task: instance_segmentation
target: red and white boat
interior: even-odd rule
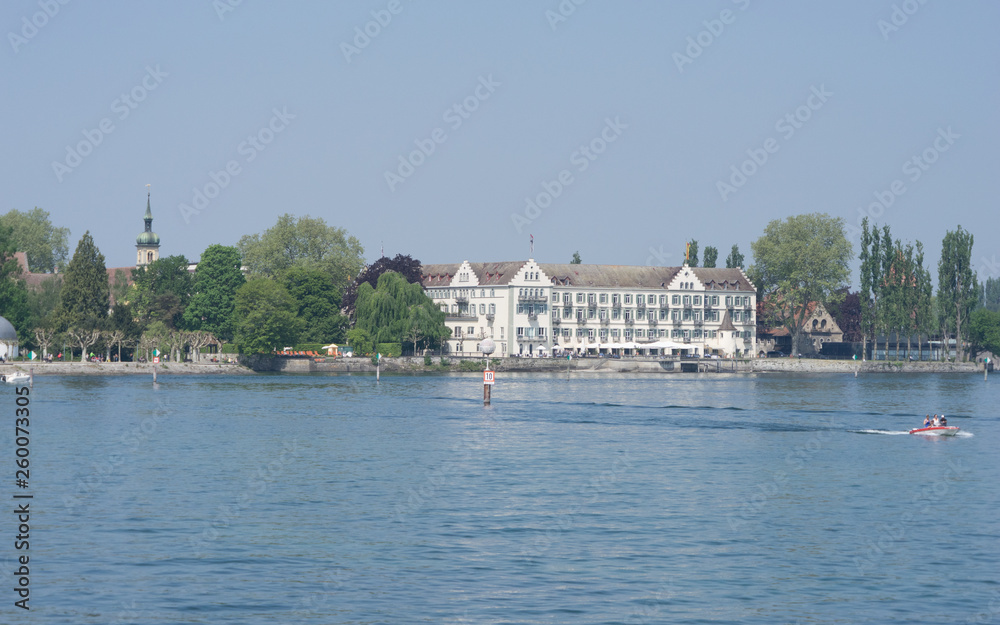
[[[961,428],[954,426],[932,426],[930,427],[923,427],[909,430],[909,434],[947,436],[955,436]]]

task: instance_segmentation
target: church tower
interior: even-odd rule
[[[147,206],[144,217],[145,227],[144,231],[136,238],[137,258],[137,267],[143,267],[147,266],[159,258],[159,249],[160,241],[159,236],[152,232],[152,223],[153,219],[150,206],[149,192],[147,192]]]

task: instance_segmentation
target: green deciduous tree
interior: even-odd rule
[[[100,328],[107,316],[109,308],[109,282],[104,259],[88,230],[80,240],[63,276],[59,312],[60,324],[64,329],[72,327],[83,329]]]
[[[1000,311],[993,311],[980,307],[971,313],[968,324],[968,334],[970,345],[970,352],[973,357],[981,352],[989,352],[995,356],[1000,354]]]
[[[956,340],[956,353],[958,360],[965,360],[963,341],[967,336],[963,326],[978,300],[978,286],[975,272],[971,265],[971,257],[974,240],[973,235],[958,226],[957,231],[948,231],[943,239],[938,271],[938,291],[943,318],[947,319],[945,327],[950,331],[954,331]]]
[[[393,272],[386,272],[379,277],[376,289],[365,283],[359,287],[355,310],[356,314],[355,328],[366,330],[376,343],[402,343],[414,319],[421,324],[423,339],[431,347],[450,335],[450,330],[444,326],[445,315],[424,292],[420,284],[407,282],[400,274]],[[425,308],[424,313],[416,313],[411,309],[415,306]]]
[[[302,267],[292,267],[281,275],[280,281],[297,303],[297,313],[303,324],[303,330],[299,341],[309,343],[318,342],[325,343],[342,341],[347,327],[348,318],[340,313],[340,293],[329,274],[322,270]]]
[[[341,289],[364,268],[363,249],[358,240],[343,229],[327,225],[323,219],[306,216],[300,218],[289,214],[285,214],[279,217],[276,224],[262,234],[247,235],[241,238],[237,246],[242,254],[243,262],[251,275],[269,276],[274,277],[293,266],[302,266],[321,269],[330,275],[335,285]]]
[[[826,304],[839,298],[837,291],[843,287],[849,276],[849,264],[852,253],[851,246],[844,233],[844,220],[823,214],[804,214],[770,222],[762,236],[752,243],[755,264],[748,271],[760,291],[766,309],[774,310],[792,336],[792,347],[795,352],[801,351],[800,338],[809,303],[815,301]]]
[[[241,258],[238,248],[214,244],[204,251],[198,264],[192,285],[193,293],[183,315],[184,324],[187,329],[209,332],[221,340],[227,341],[232,340],[235,332],[235,297],[237,292],[246,282],[241,270]]]
[[[348,344],[353,348],[355,356],[364,356],[374,353],[374,342],[370,334],[365,330],[361,328],[354,328],[346,332]]]
[[[703,266],[707,268],[715,268],[717,264],[718,254],[718,249],[713,246],[707,246],[705,250]]]
[[[16,250],[25,252],[30,270],[39,273],[48,273],[65,265],[68,254],[68,242],[69,228],[54,228],[49,218],[49,212],[35,206],[31,211],[23,212],[12,210],[0,217],[0,225],[12,228]]]
[[[578,251],[574,251],[570,264],[582,264],[582,260]]]
[[[981,305],[987,309],[992,311],[996,311],[1000,310],[1000,279],[989,277],[986,281],[983,286],[981,301]]]
[[[408,283],[421,283],[421,262],[408,255],[398,254],[391,259],[383,256],[374,263],[364,268],[345,290],[340,304],[349,317],[353,317],[358,287],[363,283],[367,283],[374,289],[380,276],[387,271],[393,271],[403,276]]]
[[[34,322],[27,289],[21,277],[21,270],[14,256],[16,250],[12,228],[0,224],[0,315],[7,319],[14,327],[20,340],[25,343],[31,343],[33,338]]]
[[[737,244],[734,244],[729,255],[726,260],[726,268],[737,268],[744,269],[744,256],[740,251]]]
[[[301,321],[296,317],[297,307],[296,302],[283,286],[270,278],[256,277],[248,280],[237,292],[235,298],[235,312],[237,321],[235,335],[235,341],[240,352],[246,354],[271,352],[296,344],[301,330]]]
[[[137,267],[132,270],[133,285],[128,299],[134,312],[144,323],[159,320],[164,322],[170,329],[181,328],[183,312],[189,303],[193,287],[193,279],[188,270],[189,262],[183,255],[175,255],[161,258],[144,267]]]

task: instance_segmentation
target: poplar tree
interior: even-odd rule
[[[744,255],[740,252],[737,244],[734,244],[729,255],[726,260],[726,268],[738,268],[743,269],[745,260]]]
[[[959,225],[956,231],[948,231],[943,239],[938,271],[939,294],[942,317],[948,319],[947,325],[949,330],[954,329],[956,341],[956,359],[965,361],[965,352],[962,344],[967,331],[962,327],[978,300],[978,288],[976,275],[971,265],[971,256],[974,240],[973,235]]]
[[[861,312],[862,354],[867,354],[867,345],[869,334],[873,332],[874,328],[873,272],[871,267],[872,259],[870,249],[872,245],[872,234],[869,230],[868,218],[864,217],[862,221],[861,248],[859,256],[860,264],[860,285],[859,300]]]
[[[707,246],[705,249],[703,267],[708,268],[715,268],[717,264],[718,254],[718,249],[713,246]]]

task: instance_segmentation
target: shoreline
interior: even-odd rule
[[[980,363],[866,361],[868,362],[786,358],[742,360],[666,360],[579,358],[573,360],[505,358],[494,367],[497,372],[525,373],[664,374],[768,374],[795,373],[799,374],[946,373],[982,374]],[[259,373],[375,373],[376,368],[368,358],[344,358],[321,362],[311,359],[250,357],[238,363],[161,363],[156,365],[157,375],[251,375]],[[41,363],[17,362],[0,364],[0,375],[31,371],[35,375],[152,375],[154,365],[149,363],[120,362],[116,363],[68,362]],[[440,357],[433,357],[431,366],[425,365],[422,357],[383,358],[380,370],[384,373],[480,373],[483,358],[446,358],[450,365],[440,365]],[[464,362],[474,362],[479,369],[469,371],[459,366]]]
[[[35,376],[57,375],[153,375],[153,363],[117,362],[94,363],[90,362],[59,362],[45,363],[23,362],[9,362],[0,365],[0,375],[6,375],[17,372],[29,373],[29,368]],[[177,363],[170,362],[155,364],[157,375],[245,375],[254,374],[254,371],[240,364],[218,363]]]

